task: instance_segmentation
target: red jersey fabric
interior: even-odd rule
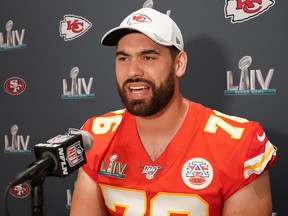
[[[252,181],[264,171],[272,165],[276,157],[276,150],[267,138],[259,123],[233,116],[229,116],[196,103],[189,101],[189,111],[182,125],[165,150],[156,161],[152,161],[143,146],[137,132],[135,116],[131,115],[126,109],[87,119],[81,130],[87,130],[94,136],[94,143],[92,149],[86,154],[87,164],[83,166],[84,171],[101,187],[102,193],[111,215],[140,216],[185,215],[210,216],[220,216],[222,212],[223,202],[235,192]]]

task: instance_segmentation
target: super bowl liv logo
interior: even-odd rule
[[[73,67],[70,72],[71,82],[71,87],[69,91],[68,88],[68,83],[66,79],[63,79],[63,92],[62,99],[70,99],[89,98],[94,98],[95,96],[95,94],[94,93],[90,93],[91,91],[92,86],[93,82],[93,78],[91,77],[89,78],[88,85],[84,78],[77,78],[77,77],[79,74],[79,68],[77,67]],[[84,92],[82,91],[83,89],[84,91]]]
[[[26,48],[27,46],[27,45],[23,43],[24,39],[25,31],[25,29],[22,29],[20,34],[18,30],[12,30],[13,26],[13,22],[12,20],[8,20],[5,27],[6,31],[6,33],[0,32],[0,51],[5,51],[15,49]]]
[[[252,57],[250,56],[244,56],[239,60],[238,67],[240,70],[240,78],[239,85],[234,85],[233,71],[227,71],[227,90],[223,91],[225,95],[275,95],[276,93],[276,89],[269,89],[270,84],[273,76],[274,70],[275,69],[269,69],[265,79],[263,77],[262,73],[260,69],[253,69],[249,70],[250,65],[251,67],[252,61]],[[256,89],[256,77],[259,84],[260,89]]]
[[[13,125],[10,130],[11,135],[6,135],[4,136],[5,146],[4,153],[31,153],[31,149],[30,151],[28,148],[30,137],[28,134],[25,139],[23,135],[17,135],[19,129],[17,125]]]

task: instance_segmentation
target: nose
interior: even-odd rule
[[[129,63],[128,69],[127,67],[128,72],[127,74],[129,78],[133,78],[140,77],[143,75],[143,70],[141,66],[141,65],[137,59],[133,59],[135,60],[131,60]]]

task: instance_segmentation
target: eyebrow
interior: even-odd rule
[[[150,50],[145,50],[141,51],[138,53],[136,54],[139,56],[147,54],[158,54],[160,53],[152,49],[148,49]],[[124,51],[117,51],[116,54],[116,56],[122,55],[125,56],[129,56],[129,54]]]
[[[123,55],[124,56],[128,56],[128,54],[123,51],[117,51],[116,54],[116,56]]]

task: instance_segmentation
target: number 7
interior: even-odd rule
[[[226,115],[220,112],[216,111],[214,111],[216,115],[212,114],[211,114],[205,127],[204,131],[211,133],[216,133],[219,127],[229,134],[233,139],[240,139],[244,131],[244,128],[239,127],[235,127],[224,120],[223,118],[219,117],[220,116],[227,118],[236,122],[243,123],[249,122],[248,121],[248,120],[243,118],[232,116]]]

